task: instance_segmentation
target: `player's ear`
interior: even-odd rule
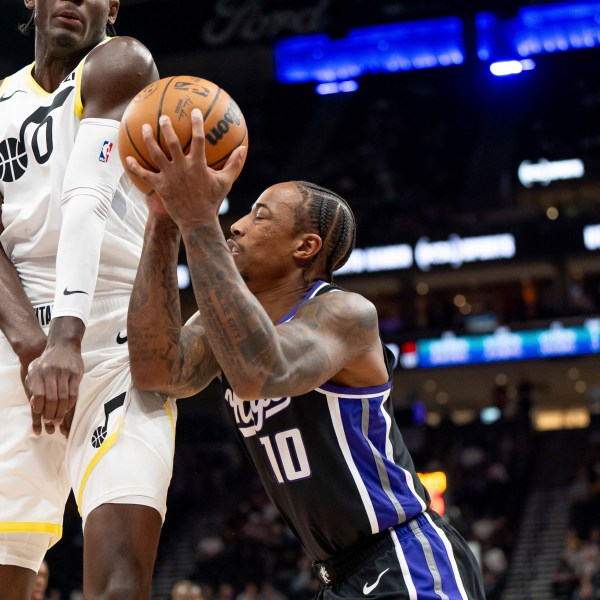
[[[304,233],[300,239],[299,244],[294,253],[295,258],[298,258],[304,260],[309,260],[314,259],[321,249],[323,244],[321,237],[317,234],[313,233]]]
[[[109,0],[108,24],[113,25],[116,21],[118,13],[120,6],[120,0]]]

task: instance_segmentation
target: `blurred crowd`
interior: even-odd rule
[[[563,553],[559,564],[553,575],[552,582],[553,595],[556,600],[600,600],[600,431],[590,437],[586,450],[574,475],[568,490],[570,509],[569,526],[565,534]]]

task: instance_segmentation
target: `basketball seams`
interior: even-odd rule
[[[177,78],[176,76],[172,76],[166,83],[166,84],[163,88],[161,97],[159,101],[157,113],[156,130],[156,138],[159,145],[162,149],[161,140],[161,133],[160,129],[159,120],[162,114],[162,110],[165,96],[166,92],[173,80]]]
[[[213,99],[206,111],[206,113],[203,113],[203,120],[206,122],[220,95],[222,91],[220,87],[217,87],[217,90]],[[190,133],[190,138],[186,144],[182,146],[184,154],[188,151],[191,144],[192,139],[192,135]]]
[[[204,116],[204,120],[207,120],[219,97],[221,93],[222,90],[219,86],[213,100],[208,108],[207,107],[206,113],[202,116]]]
[[[136,158],[140,158],[145,163],[145,167],[153,171],[157,169],[147,160],[137,147],[130,133],[127,121],[124,122],[125,127],[125,131],[132,148],[136,151]]]
[[[121,159],[127,171],[124,159],[127,155],[139,157],[140,164],[146,168],[156,172],[152,159],[144,146],[140,128],[143,123],[155,124],[154,138],[162,149],[168,154],[168,150],[163,148],[160,124],[160,117],[164,114],[171,116],[175,133],[182,143],[182,150],[187,155],[192,141],[190,115],[191,108],[199,108],[204,115],[204,128],[206,139],[205,149],[208,166],[216,170],[222,168],[234,149],[242,145],[247,145],[248,135],[247,127],[242,113],[228,93],[213,82],[194,77],[195,88],[190,89],[189,76],[171,76],[159,81],[157,89],[134,104],[129,105],[122,120],[121,144],[119,148]],[[143,181],[129,173],[134,184],[145,193],[148,186]],[[181,139],[187,132],[190,137],[184,145]],[[0,169],[10,169],[11,165],[0,164]],[[214,157],[223,151],[222,156],[215,161]]]

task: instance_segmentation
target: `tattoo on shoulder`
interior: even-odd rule
[[[324,297],[315,298],[305,303],[302,314],[303,323],[312,330],[317,330],[325,324],[350,342],[347,346],[353,350],[352,354],[356,355],[373,350],[375,339],[379,337],[377,313],[373,305],[364,301],[357,302],[357,296],[344,293],[333,292],[327,295],[326,302]]]

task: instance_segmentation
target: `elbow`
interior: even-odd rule
[[[289,379],[285,377],[275,377],[272,372],[265,381],[247,374],[237,373],[230,378],[226,373],[228,382],[237,398],[244,401],[273,398],[280,398],[288,395]]]
[[[154,368],[150,365],[132,360],[130,363],[130,369],[132,382],[135,387],[141,391],[154,392],[164,392],[167,386],[166,381],[160,374],[160,370]]]
[[[259,390],[257,386],[235,383],[233,384],[230,382],[231,387],[236,397],[240,400],[244,401],[248,401],[257,400],[265,397],[264,391]]]

